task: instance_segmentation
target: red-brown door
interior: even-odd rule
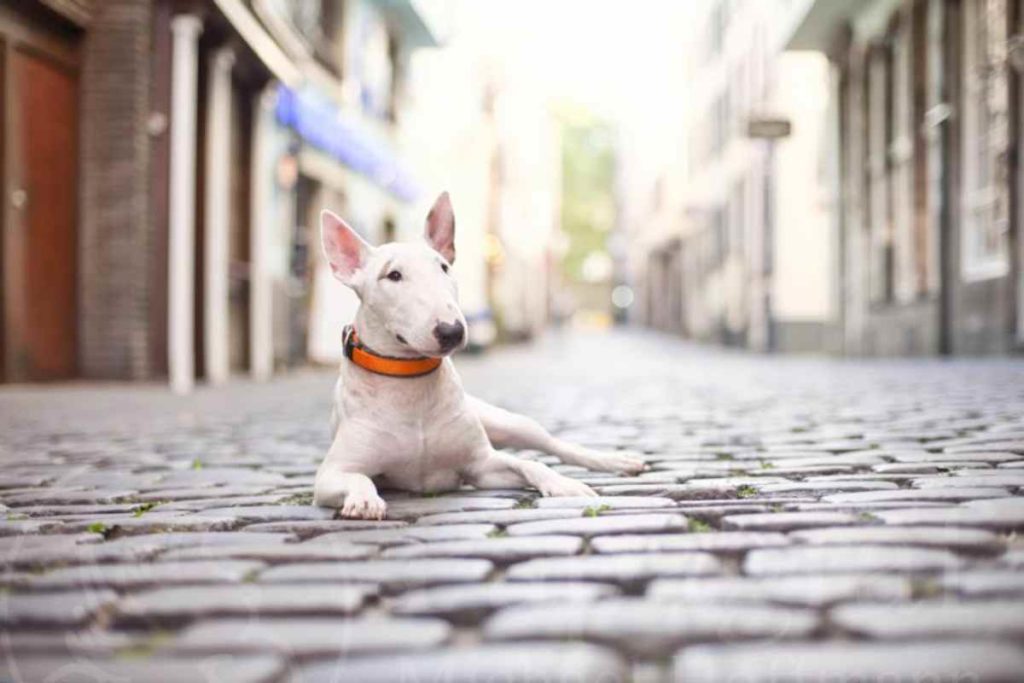
[[[5,273],[7,371],[8,379],[29,380],[61,379],[75,375],[77,367],[77,301],[76,290],[77,220],[78,110],[76,73],[28,49],[10,48],[4,74],[9,98],[6,154],[14,155],[6,164],[10,172],[8,187],[11,210],[5,246],[5,267],[16,271]]]

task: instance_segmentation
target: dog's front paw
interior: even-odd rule
[[[542,495],[548,497],[595,497],[598,495],[587,484],[563,475],[559,475],[544,483],[539,489]]]
[[[347,518],[373,520],[383,520],[386,514],[386,503],[377,493],[351,493],[346,496],[341,512],[341,516]]]

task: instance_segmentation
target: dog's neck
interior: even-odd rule
[[[357,311],[354,321],[354,326],[362,345],[376,354],[393,358],[418,358],[422,355],[399,341],[369,309],[361,305]]]

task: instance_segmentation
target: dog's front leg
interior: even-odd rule
[[[332,467],[328,463],[324,463],[317,472],[314,487],[314,504],[319,506],[341,508],[342,517],[365,519],[383,519],[386,513],[386,503],[378,494],[373,481],[366,475],[354,472],[348,472]]]
[[[515,457],[508,454],[487,449],[487,453],[471,464],[463,475],[470,485],[483,489],[494,488],[516,488],[526,485],[534,486],[543,496],[596,496],[597,494],[586,484],[556,472],[543,463]]]

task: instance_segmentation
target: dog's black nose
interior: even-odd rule
[[[465,328],[461,321],[457,321],[453,323],[440,322],[436,325],[433,331],[434,336],[438,341],[442,351],[446,352],[456,347],[461,344],[465,336]]]

